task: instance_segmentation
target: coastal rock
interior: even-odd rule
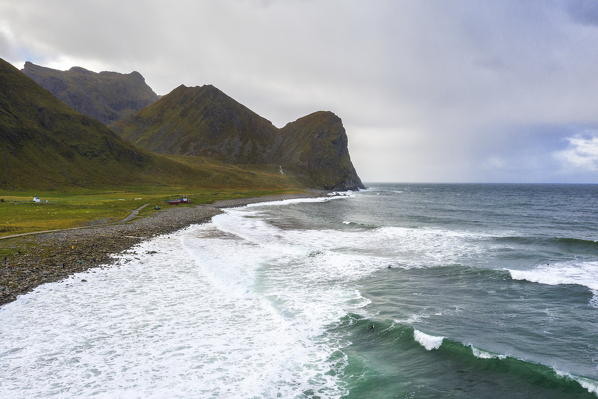
[[[306,116],[288,124],[281,129],[281,141],[277,151],[278,161],[292,171],[303,180],[323,189],[332,190],[356,190],[364,187],[352,164],[348,149],[348,138],[340,118],[331,112],[319,111]]]

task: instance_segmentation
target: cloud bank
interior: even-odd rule
[[[365,181],[521,181],[598,182],[595,161],[585,152],[594,142],[579,135],[598,126],[598,45],[598,2],[587,0],[544,0],[485,2],[473,0],[384,1],[300,0],[278,1],[239,0],[221,1],[67,1],[0,0],[0,56],[19,66],[26,60],[64,70],[76,64],[93,70],[139,71],[160,95],[179,85],[213,84],[279,126],[317,109],[337,112],[347,127],[353,161]]]
[[[577,169],[586,170],[594,172],[598,172],[598,132],[594,132],[590,137],[579,136],[579,135],[567,138],[569,145],[565,150],[559,151],[555,154],[558,159],[562,160],[565,165]]]

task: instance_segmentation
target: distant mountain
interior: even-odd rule
[[[306,185],[311,187],[335,190],[364,188],[352,164],[347,147],[347,136],[340,119],[331,112],[316,112],[278,129],[274,125],[213,86],[189,87],[181,85],[158,101],[132,116],[114,124],[114,128],[123,138],[144,149],[164,154],[199,155],[237,164],[264,164],[280,166],[283,173],[291,173]]]
[[[6,61],[0,59],[0,189],[58,189],[66,187],[122,187],[128,185],[176,185],[180,187],[204,186],[231,187],[282,187],[297,186],[290,179],[280,175],[277,170],[247,169],[198,158],[160,156],[140,150],[122,139],[100,122],[74,111]]]
[[[22,72],[24,73],[50,92],[56,97],[78,112],[98,120],[107,125],[130,115],[156,101],[158,97],[146,83],[142,75],[136,71],[128,74],[124,74],[113,72],[104,72],[96,73],[80,67],[73,67],[67,71],[61,71],[36,65],[27,61]]]

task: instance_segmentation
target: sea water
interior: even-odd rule
[[[598,392],[598,185],[474,185],[372,184],[368,190],[336,197],[282,201],[226,210],[211,221],[143,242],[117,258],[113,264],[73,276],[61,282],[46,284],[0,308],[0,398],[569,398],[593,398]]]

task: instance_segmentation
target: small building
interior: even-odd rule
[[[186,196],[181,196],[179,198],[167,201],[166,202],[171,205],[186,204],[191,203],[191,200]]]

